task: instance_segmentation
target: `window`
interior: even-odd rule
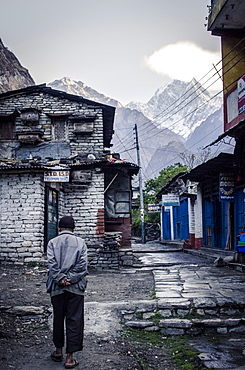
[[[54,139],[58,141],[64,141],[68,139],[68,126],[66,117],[52,117],[53,125],[53,131]]]
[[[4,116],[0,116],[0,140],[8,140],[13,139],[14,135],[14,120],[12,115],[8,115]]]
[[[126,214],[130,213],[130,191],[117,191],[115,195],[115,213],[118,214]]]

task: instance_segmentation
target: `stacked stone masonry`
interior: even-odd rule
[[[74,123],[68,121],[68,132],[67,139],[71,144],[71,154],[77,154],[78,152],[86,154],[90,152],[99,155],[103,152],[103,118],[101,109],[94,107],[88,107],[80,102],[76,102],[42,93],[38,94],[33,94],[21,95],[21,97],[9,97],[8,99],[1,101],[0,112],[2,114],[11,114],[15,111],[25,108],[37,108],[40,112],[39,120],[37,124],[33,124],[28,127],[28,131],[35,130],[42,130],[43,134],[42,139],[46,142],[50,142],[54,137],[52,122],[52,115],[65,115],[69,116],[74,113],[82,115],[89,115],[93,114],[95,117],[93,132],[89,135],[85,135],[81,137],[77,137],[74,132]],[[20,117],[16,117],[15,121],[16,127],[16,132],[20,132],[24,129],[26,130]]]
[[[105,228],[104,213],[104,171],[92,165],[88,168],[92,175],[88,182],[81,184],[75,181],[57,184],[44,182],[44,174],[45,166],[32,168],[28,161],[36,156],[40,157],[42,161],[50,157],[51,166],[59,166],[62,160],[73,158],[72,164],[78,166],[81,173],[87,169],[80,166],[83,161],[89,161],[88,156],[97,162],[105,159],[104,148],[104,119],[102,106],[80,99],[69,99],[69,95],[36,91],[24,93],[10,94],[1,99],[0,110],[1,117],[12,115],[14,122],[14,139],[0,140],[0,158],[21,160],[15,168],[8,167],[4,168],[0,175],[0,205],[1,209],[0,218],[0,261],[9,262],[45,262],[45,236],[47,232],[46,227],[47,209],[46,188],[48,187],[58,192],[58,218],[68,214],[74,217],[76,223],[75,234],[85,239],[88,249],[89,264],[94,267],[103,268],[118,268],[122,266],[132,265],[133,259],[131,250],[123,251],[118,240],[118,235],[113,237],[115,244],[108,252],[108,244],[104,239]],[[78,117],[92,117],[91,129],[84,132],[76,132],[76,123],[73,118],[75,114]],[[21,134],[30,134],[37,131],[38,141],[29,143],[19,139]],[[38,112],[38,120],[24,121],[22,114],[27,110]],[[62,134],[59,138],[60,126],[54,123],[61,119]],[[27,160],[26,167],[22,165],[22,160]]]
[[[0,217],[1,254],[0,257],[1,260],[30,262],[31,261],[38,261],[42,259],[43,253],[44,217],[44,184],[39,174],[22,174],[14,176],[5,174],[1,178]]]
[[[226,334],[230,333],[245,334],[245,305],[238,304],[231,307],[228,305],[217,304],[217,307],[210,310],[210,307],[203,307],[201,310],[198,306],[198,302],[194,302],[187,307],[186,304],[168,304],[163,301],[155,300],[153,301],[146,301],[135,304],[134,302],[129,303],[127,308],[120,311],[121,321],[128,327],[150,331],[160,331],[165,335],[182,335],[186,334],[191,335],[197,335],[205,333],[220,334]]]

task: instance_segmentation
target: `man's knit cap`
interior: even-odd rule
[[[59,228],[63,228],[74,229],[75,227],[75,223],[73,217],[69,216],[64,216],[60,219],[59,224]]]

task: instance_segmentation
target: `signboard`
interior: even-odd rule
[[[169,193],[169,194],[162,195],[162,205],[165,206],[179,206],[180,204],[179,197],[178,195]]]
[[[240,114],[244,112],[245,110],[245,75],[243,75],[238,81],[238,113]]]
[[[148,204],[148,212],[151,213],[156,212],[160,212],[161,210],[161,206],[158,204]]]
[[[69,171],[67,170],[46,170],[44,173],[44,181],[47,182],[69,182]]]
[[[220,173],[219,178],[219,200],[222,201],[234,201],[234,175],[231,173]]]

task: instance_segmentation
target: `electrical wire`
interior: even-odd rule
[[[188,90],[180,97],[174,102],[157,115],[150,120],[150,119],[143,123],[139,129],[139,132],[142,131],[142,127],[148,123],[151,123],[151,127],[153,121],[154,123],[154,119],[158,117],[167,110],[173,105],[181,99],[198,84],[200,84],[200,81],[208,75],[214,68],[213,68],[208,72],[198,81]],[[228,61],[221,69],[217,71],[216,68],[214,75],[209,78],[205,83],[210,80],[210,79],[216,75],[218,75],[218,79],[217,79],[206,88],[210,87],[221,78],[218,72],[228,64],[240,54],[245,48],[243,48],[239,50],[239,52],[234,55],[233,58]],[[233,48],[233,49],[228,52],[216,65],[216,66],[221,63],[224,59],[226,59],[229,54],[239,45],[245,40],[245,37],[237,43]],[[172,116],[168,117],[164,122],[168,119],[172,118],[173,115],[177,113],[182,109],[192,102],[194,99],[193,100],[189,102],[182,107],[178,111],[173,113],[174,109],[178,108],[182,103],[183,105],[183,101],[173,109],[170,113],[172,112]],[[187,97],[187,99],[192,95],[198,91],[199,89],[203,89],[204,88],[201,84],[194,92]],[[236,65],[242,58],[243,60],[243,56],[235,63]],[[223,73],[225,74],[231,69],[229,68],[228,70]],[[175,123],[167,127],[169,128],[173,126]],[[167,129],[167,128],[163,128],[163,131]],[[200,97],[200,94],[196,96],[196,99],[199,95]],[[206,102],[208,102],[212,99],[210,99]],[[233,65],[231,68],[235,67]],[[148,135],[149,131],[147,131]],[[178,120],[177,123],[179,122]],[[153,129],[152,127],[151,130]]]
[[[216,127],[215,129],[210,132],[206,135],[201,138],[201,139],[194,143],[185,151],[182,153],[188,153],[188,152],[191,148],[195,146],[204,139],[213,133],[218,129],[220,129],[220,127]],[[171,160],[164,164],[164,166],[167,166],[176,159],[177,160],[178,160],[178,156],[175,157],[171,159]],[[152,171],[152,175],[154,172],[158,172],[162,170],[162,167],[161,167],[157,169],[153,172]]]
[[[124,152],[128,152],[129,151],[129,149],[127,149],[124,146],[123,142],[121,141],[121,139],[118,137],[118,135],[116,134],[123,147],[125,148]],[[134,162],[134,159],[132,157],[130,153],[129,155],[133,163]],[[131,149],[130,149],[131,150]]]
[[[214,69],[212,68],[209,72],[198,81],[188,90],[180,97],[173,103],[157,115],[151,120],[149,119],[141,125],[140,130],[145,125],[150,122],[152,124],[153,120],[161,115],[168,109],[187,94],[192,89],[204,78]],[[194,112],[199,109],[217,96],[223,91],[228,88],[237,81],[237,79],[216,94],[205,102],[183,117],[175,122],[167,128],[160,129],[161,133],[166,130],[178,123],[178,122]],[[194,99],[185,105],[180,108],[177,112],[173,113],[175,109],[179,107],[183,102],[183,101],[171,111],[173,115],[167,118],[170,119],[170,118],[192,102]],[[155,129],[160,130],[155,126],[147,131],[147,136],[148,135],[146,139],[141,139],[141,142],[153,137],[159,134],[159,131],[155,134],[149,137],[149,132]],[[224,60],[236,47],[244,41],[245,37],[237,43],[230,52],[219,61],[216,66]],[[239,60],[223,73],[224,76],[228,72],[245,57],[243,55]],[[243,47],[240,51],[222,67],[223,68],[239,55],[244,49]],[[197,142],[192,145],[189,149],[190,149],[204,138],[208,136],[218,128],[210,132],[204,137]],[[201,85],[193,92],[186,98],[188,98],[200,89],[205,88]],[[119,136],[118,138],[122,145],[126,148],[127,142],[123,143]],[[205,83],[215,76],[219,71],[216,70],[216,73],[208,79]],[[220,77],[207,87],[208,88],[214,84]],[[126,152],[135,148],[125,149]],[[173,161],[176,158],[174,158],[165,165]],[[144,148],[141,144],[141,149],[144,150]],[[153,171],[151,166],[152,173],[159,170]],[[127,136],[128,140],[129,140],[128,134]],[[200,94],[196,96],[198,97],[200,95]],[[125,128],[125,130],[129,128]],[[144,131],[143,134],[144,136]]]
[[[227,86],[221,90],[216,94],[209,99],[208,101],[204,102],[200,105],[187,114],[176,121],[171,125],[168,127],[171,127],[187,117],[199,109],[213,99],[226,89],[233,85],[239,79],[237,79],[235,80]],[[149,136],[149,132],[152,130],[148,130],[147,133],[147,138],[141,140],[148,140],[148,139],[153,137],[160,133],[158,133],[151,136]],[[241,58],[228,70],[226,71],[228,72],[238,63],[244,58],[245,58],[245,56],[241,56],[243,57]],[[169,128],[165,128],[159,131],[163,131]]]
[[[218,127],[216,128],[210,132],[205,136],[200,139],[200,140],[196,142],[190,147],[189,148],[188,150],[190,149],[201,141],[205,138],[207,137],[216,130],[218,129]],[[236,81],[237,82],[238,79],[233,80],[228,86],[227,85],[224,89],[223,88],[221,92],[233,85]],[[164,164],[167,165],[173,161],[173,160],[178,158],[179,157],[174,157],[176,158],[170,159],[172,160]],[[155,172],[160,170],[161,169],[154,171]],[[238,63],[242,58],[237,62]],[[220,93],[219,91],[218,95]],[[186,150],[186,151],[184,153],[188,151]]]

